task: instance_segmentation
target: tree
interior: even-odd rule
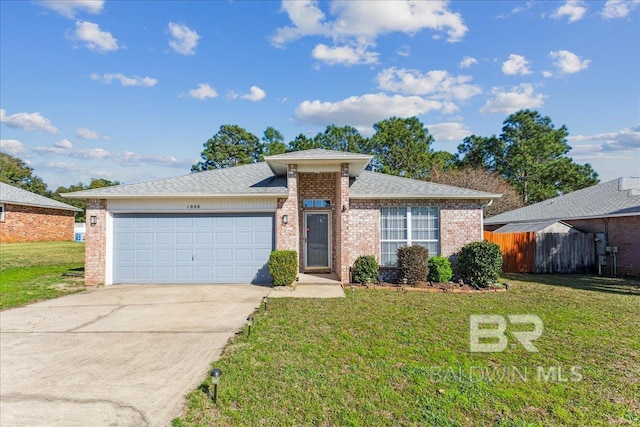
[[[361,136],[358,130],[350,126],[337,127],[333,124],[326,127],[324,132],[317,134],[314,138],[314,143],[321,148],[331,150],[358,153],[366,153],[368,149],[367,139]]]
[[[460,166],[468,166],[476,168],[484,168],[493,171],[497,170],[497,167],[503,163],[504,151],[504,143],[494,135],[490,137],[485,137],[472,135],[465,138],[461,144],[457,146],[458,152],[458,156],[462,157],[459,162]]]
[[[436,151],[431,153],[430,164],[429,180],[431,180],[431,175],[436,171],[445,172],[454,169],[458,168],[458,157],[454,154],[447,151]]]
[[[83,211],[76,213],[75,222],[81,223],[86,222],[86,200],[82,199],[71,199],[63,198],[60,194],[91,189],[108,187],[122,184],[118,181],[112,181],[101,178],[93,178],[88,186],[81,182],[77,184],[73,184],[67,187],[59,186],[51,196],[54,199],[81,209]]]
[[[405,118],[392,117],[374,124],[375,133],[370,141],[371,153],[375,156],[375,160],[383,173],[418,179],[427,179],[431,164],[431,145],[433,138],[417,117]]]
[[[40,177],[33,175],[33,169],[22,160],[17,157],[4,153],[0,153],[0,181],[19,188],[47,197],[50,195],[46,185]]]
[[[523,110],[510,115],[504,122],[500,139],[504,147],[504,159],[497,167],[500,173],[511,183],[516,187],[521,194],[525,203],[535,203],[560,194],[593,185],[598,182],[597,174],[589,164],[581,165],[574,164],[572,159],[564,156],[571,148],[565,140],[569,133],[565,125],[555,129],[550,118],[541,116],[537,111]]]
[[[202,161],[192,166],[191,171],[194,172],[231,167],[244,164],[254,163],[260,160],[263,153],[263,147],[257,136],[236,125],[222,125],[217,133],[203,144],[204,148],[201,154]]]
[[[274,128],[270,126],[264,131],[262,139],[263,145],[264,156],[269,156],[281,154],[285,153],[287,148],[284,142],[284,136],[279,131]]]
[[[525,205],[519,193],[506,179],[496,172],[480,167],[464,166],[457,169],[452,169],[445,171],[436,169],[431,172],[430,177],[430,181],[437,183],[492,193],[497,194],[502,194],[501,198],[495,199],[491,205],[485,208],[484,213],[485,217],[489,217],[504,212],[519,208]]]
[[[311,149],[315,149],[320,148],[320,142],[314,139],[308,137],[303,134],[298,134],[293,141],[289,142],[289,151],[301,151]]]

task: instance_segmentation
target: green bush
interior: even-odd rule
[[[428,259],[428,266],[429,270],[427,278],[430,281],[443,283],[447,283],[453,276],[453,272],[448,258],[441,256],[435,256]]]
[[[271,252],[268,263],[269,271],[273,279],[273,284],[276,286],[284,286],[289,285],[294,282],[298,274],[298,255],[296,251],[290,250],[275,250]]]
[[[486,241],[474,242],[466,245],[459,251],[457,265],[458,273],[465,283],[469,283],[475,287],[486,287],[497,281],[501,272],[502,264],[502,252],[497,244]]]
[[[398,248],[397,253],[397,265],[399,272],[399,276],[400,280],[407,279],[407,284],[415,285],[418,281],[422,281],[426,280],[429,270],[427,262],[428,258],[428,250],[422,246],[415,245],[411,246]]]
[[[353,268],[353,280],[357,283],[361,283],[373,282],[377,281],[379,267],[377,262],[374,256],[368,255],[362,255],[356,259]]]

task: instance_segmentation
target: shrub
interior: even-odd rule
[[[429,271],[427,262],[428,258],[428,250],[422,246],[414,245],[415,246],[401,247],[397,249],[397,264],[400,279],[407,279],[407,283],[414,285],[419,281],[425,281]]]
[[[501,272],[502,264],[502,254],[500,248],[497,244],[486,241],[475,242],[465,245],[460,251],[458,255],[457,267],[459,276],[467,283],[469,283],[475,287],[485,287],[497,281]]]
[[[298,255],[296,251],[290,250],[275,250],[271,252],[268,263],[269,271],[273,279],[273,284],[276,286],[284,286],[289,285],[296,279],[298,272]]]
[[[373,282],[377,280],[378,274],[378,264],[374,256],[368,255],[364,255],[357,258],[354,264],[353,269],[353,280],[358,283],[362,283]]]
[[[429,281],[445,283],[449,281],[453,277],[453,272],[448,258],[441,256],[435,256],[428,259],[428,267],[429,269],[427,278]]]

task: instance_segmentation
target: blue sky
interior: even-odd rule
[[[567,125],[572,158],[581,163],[590,162],[604,182],[620,176],[640,176],[640,3],[636,1],[367,2],[173,1],[0,1],[0,126],[2,151],[21,157],[53,188],[101,177],[128,183],[186,174],[198,159],[204,142],[224,124],[238,124],[260,137],[268,125],[280,130],[288,143],[301,133],[312,136],[331,124],[354,126],[368,137],[375,122],[393,116],[418,116],[435,138],[434,149],[454,152],[464,136],[499,134],[505,117],[521,108],[531,108],[551,117],[556,126]]]

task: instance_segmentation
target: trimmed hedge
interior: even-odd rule
[[[401,247],[397,249],[397,266],[399,270],[399,276],[400,280],[407,279],[407,284],[415,285],[418,281],[422,281],[426,280],[429,270],[427,262],[428,258],[428,250],[422,246],[414,245],[413,246]]]
[[[269,271],[272,277],[274,286],[287,286],[294,282],[298,274],[298,255],[296,251],[290,250],[275,250],[270,253],[268,264]]]
[[[469,283],[475,287],[486,287],[496,282],[499,278],[502,266],[502,253],[499,245],[486,241],[474,242],[466,245],[460,250],[457,263],[458,273],[465,283]]]
[[[449,259],[445,257],[441,256],[435,256],[428,259],[428,264],[429,270],[427,278],[430,281],[435,282],[446,283],[453,277],[453,273]]]
[[[377,281],[379,267],[377,262],[374,256],[368,255],[362,255],[357,258],[354,264],[353,269],[353,278],[354,282],[363,284],[361,283],[373,282]]]

